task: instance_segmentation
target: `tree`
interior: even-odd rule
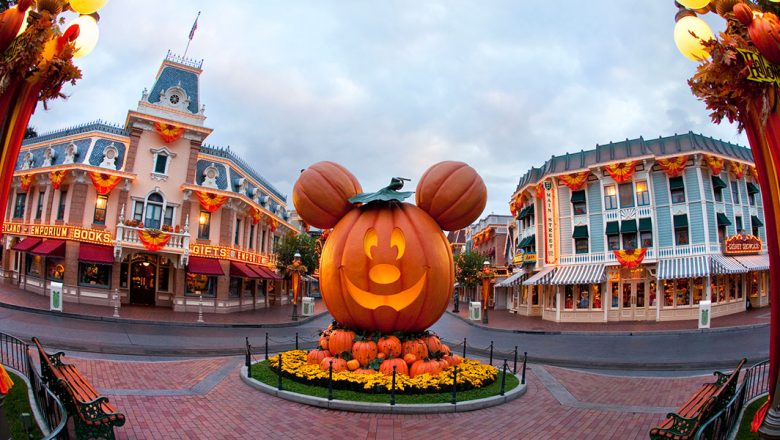
[[[305,233],[297,234],[290,232],[282,238],[276,251],[277,261],[277,266],[285,268],[293,262],[295,253],[298,252],[301,254],[301,263],[307,267],[307,273],[313,273],[318,266],[319,260],[315,252],[316,240],[312,237]]]
[[[478,272],[482,269],[485,257],[474,251],[468,251],[458,255],[455,264],[456,268],[456,280],[462,287],[475,287],[480,283],[480,279],[478,277]]]

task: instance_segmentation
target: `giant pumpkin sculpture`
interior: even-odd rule
[[[320,287],[323,299],[330,313],[344,327],[386,334],[397,332],[422,332],[438,320],[444,312],[451,297],[454,280],[454,269],[452,253],[442,229],[453,230],[465,227],[478,218],[486,204],[487,192],[484,183],[475,170],[464,163],[448,161],[434,165],[426,171],[417,188],[417,206],[402,201],[412,193],[399,191],[405,179],[394,178],[389,186],[375,193],[360,194],[360,184],[346,169],[332,162],[320,162],[303,171],[293,189],[293,202],[298,213],[307,224],[333,229],[322,250],[320,269]]]

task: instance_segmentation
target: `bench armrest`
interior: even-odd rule
[[[698,415],[696,417],[690,418],[683,417],[673,412],[667,413],[667,418],[673,420],[672,426],[668,428],[662,429],[662,431],[668,432],[678,436],[684,436],[691,433],[697,428],[700,418]]]
[[[65,354],[64,352],[60,351],[52,354],[47,354],[49,361],[52,365],[54,367],[60,367],[67,364],[62,362],[62,358]]]
[[[104,396],[100,396],[93,400],[88,402],[76,400],[79,412],[85,420],[92,422],[97,422],[114,416],[116,420],[115,424],[121,427],[124,423],[124,414],[117,412],[106,413],[101,406],[109,403],[109,399]]]
[[[716,381],[713,383],[718,387],[720,387],[728,381],[733,373],[725,373],[718,371],[713,372],[713,374],[716,378]]]

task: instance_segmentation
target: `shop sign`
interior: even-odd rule
[[[543,182],[544,198],[544,217],[546,261],[547,264],[555,264],[557,260],[556,249],[555,245],[557,230],[555,211],[555,193],[553,189],[552,181],[548,180]]]
[[[724,250],[724,255],[737,255],[756,254],[760,252],[762,248],[762,242],[760,238],[750,234],[737,234],[726,239]]]
[[[40,237],[41,238],[50,238],[84,242],[106,245],[114,245],[113,234],[109,231],[92,229],[66,225],[46,225],[34,224],[12,223],[5,223],[2,228],[3,234]]]
[[[198,244],[190,244],[190,255],[200,257],[227,260],[231,260],[250,264],[261,265],[270,265],[270,259],[268,255],[265,255],[222,246]]]

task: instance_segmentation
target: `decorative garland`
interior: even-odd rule
[[[120,176],[112,175],[96,172],[90,172],[89,175],[92,181],[97,193],[100,195],[106,195],[110,193],[114,187],[116,187],[123,177]]]
[[[250,211],[250,215],[252,219],[252,224],[256,226],[263,217],[263,214],[259,209],[252,207]]]
[[[623,267],[627,269],[634,269],[640,266],[647,252],[647,248],[637,248],[639,249],[627,250],[617,250],[613,251],[615,256],[617,260],[621,265]]]
[[[184,127],[177,126],[177,125],[160,122],[155,122],[154,127],[155,131],[159,134],[165,143],[171,143],[181,138],[185,130]]]
[[[734,161],[730,161],[730,168],[736,179],[741,179],[745,176],[746,168],[745,170],[746,165],[742,163]]]
[[[270,231],[272,233],[276,232],[279,222],[273,218],[270,218],[269,216],[269,223],[268,221]]]
[[[754,179],[757,180],[759,179],[758,172],[755,166],[748,166],[749,172]]]
[[[677,157],[666,159],[658,159],[657,163],[661,169],[665,172],[668,177],[678,177],[682,175],[686,167],[688,156],[677,156]]]
[[[62,183],[67,176],[68,172],[67,170],[59,170],[57,171],[52,171],[50,174],[50,179],[53,189],[57,190],[60,189]]]
[[[220,195],[203,191],[194,191],[203,209],[210,213],[212,213],[216,211],[227,201],[228,197],[223,195]]]
[[[585,171],[559,176],[559,182],[566,186],[572,191],[578,191],[582,189],[586,184],[587,180],[591,173],[589,169]]]
[[[32,182],[32,177],[34,177],[30,174],[26,174],[28,175],[24,175],[20,176],[20,178],[21,188],[22,192],[27,192],[31,186]]]
[[[712,175],[718,175],[721,173],[725,163],[724,159],[714,156],[708,155],[704,155],[703,158],[706,164],[710,169]]]
[[[167,244],[171,237],[171,234],[162,231],[157,229],[140,229],[136,231],[138,236],[145,248],[151,251],[156,251],[164,248]]]
[[[630,182],[635,172],[637,164],[637,161],[632,161],[630,162],[621,162],[605,166],[604,169],[612,178],[615,182],[620,184]]]

